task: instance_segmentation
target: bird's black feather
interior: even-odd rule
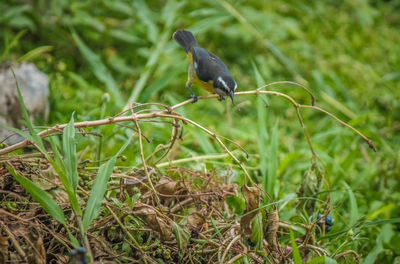
[[[197,43],[195,38],[191,32],[186,30],[177,30],[173,35],[173,37],[180,46],[184,49],[186,53],[192,49],[193,47],[197,46]]]
[[[213,81],[215,77],[219,76],[223,76],[230,75],[229,71],[225,64],[215,55],[209,52],[202,48],[198,47],[193,47],[191,51],[193,58],[193,63],[197,63],[196,71],[197,77],[204,82]]]

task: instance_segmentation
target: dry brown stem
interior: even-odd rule
[[[165,117],[174,119],[174,124],[176,127],[176,120],[179,119],[194,124],[194,122],[174,112],[177,109],[191,103],[194,99],[190,99],[170,107],[162,104],[152,103],[152,105],[160,106],[165,108],[165,110],[161,109],[155,112],[136,114],[134,117],[133,115],[121,116],[125,111],[114,116],[104,119],[91,121],[77,122],[73,125],[77,128],[97,127],[98,126],[123,122],[135,122],[135,120],[139,121],[143,119],[151,119]],[[373,150],[377,151],[371,140],[369,139],[359,131],[329,112],[319,107],[312,104],[310,105],[303,105],[299,104],[291,97],[283,93],[272,91],[263,91],[262,89],[276,83],[271,83],[252,91],[235,92],[236,96],[264,94],[279,96],[284,98],[290,102],[297,110],[303,108],[310,108],[324,113],[330,116],[343,125],[349,128],[362,137]],[[13,145],[12,145],[0,150],[0,156],[25,147],[32,143],[28,139],[21,142]],[[43,138],[60,131],[65,128],[68,124],[62,124],[53,126],[38,133],[39,136]],[[204,96],[199,96],[197,100],[205,100],[219,97],[215,94]],[[196,124],[200,128],[212,135],[216,135],[214,133]],[[145,106],[150,104],[139,104],[134,106],[134,108],[141,106]],[[303,127],[302,120],[299,120]],[[177,137],[174,134],[172,138]],[[290,84],[296,84],[295,82]]]

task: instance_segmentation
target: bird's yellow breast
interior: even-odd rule
[[[205,82],[199,79],[194,68],[193,63],[193,57],[192,52],[189,51],[187,54],[189,66],[188,73],[188,82],[191,86],[192,84],[200,87],[208,91],[209,92],[214,93],[213,81],[211,80],[207,82]]]

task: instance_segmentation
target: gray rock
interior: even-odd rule
[[[49,94],[49,80],[47,76],[38,70],[34,64],[28,63],[24,63],[13,67],[27,110],[32,121],[39,118],[42,120],[47,121],[49,110],[49,104],[48,100]],[[17,128],[23,128],[23,117],[20,104],[18,98],[16,83],[10,68],[8,67],[0,70],[0,123]],[[21,136],[17,135],[8,138],[5,142],[9,145],[14,144],[24,139]],[[0,142],[14,132],[10,131],[0,127]]]

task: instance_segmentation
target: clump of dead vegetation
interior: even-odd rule
[[[316,229],[323,228],[317,233],[325,235],[325,219],[329,213],[329,196],[323,203],[323,215],[317,219],[312,217],[315,202],[300,206],[311,214],[309,224],[280,221],[277,204],[263,188],[257,185],[245,166],[225,144],[225,139],[247,154],[242,147],[174,111],[192,101],[188,100],[172,107],[159,103],[131,104],[125,112],[103,120],[74,123],[73,116],[68,124],[55,126],[37,133],[30,122],[20,94],[21,103],[30,134],[15,130],[26,137],[25,141],[0,150],[3,155],[29,145],[36,147],[40,153],[16,156],[4,156],[0,158],[1,190],[0,197],[2,204],[1,215],[0,259],[10,263],[85,263],[86,255],[90,261],[128,263],[233,263],[241,260],[248,263],[265,263],[298,262],[300,258],[328,257],[329,253],[318,245]],[[140,122],[161,120],[171,125],[171,140],[163,149],[164,153],[158,161],[165,157],[182,133],[182,125],[191,124],[213,138],[236,164],[244,175],[245,182],[241,187],[231,182],[233,170],[226,170],[222,176],[213,171],[198,172],[181,167],[169,167],[163,172],[149,166],[143,150],[143,139],[148,139],[142,134]],[[111,158],[100,166],[97,171],[88,168],[90,161],[78,163],[76,159],[75,129],[116,123],[130,122],[138,140],[141,162],[138,168],[123,169],[114,165],[132,138]],[[301,108],[310,108],[329,115],[358,134],[375,150],[372,142],[357,130],[314,104],[314,96],[310,105],[302,105],[283,93],[261,90],[267,86],[254,91],[240,92],[235,95],[268,94],[283,97],[294,106],[312,155],[312,166],[305,179],[317,179],[318,184],[303,184],[298,195],[316,198],[324,178],[300,112]],[[52,135],[61,133],[63,138],[63,156],[52,140]],[[356,263],[359,256],[353,251],[346,251],[336,255],[337,259],[354,253]],[[52,152],[48,151],[43,142],[44,137],[49,137]],[[295,240],[292,231],[301,232],[301,236]],[[290,241],[282,241],[281,237],[290,235]],[[198,99],[210,99],[217,95],[209,95]],[[159,108],[145,108],[150,106]]]
[[[262,257],[253,249],[242,241],[241,237],[252,236],[251,221],[259,213],[260,201],[260,190],[255,187],[243,187],[243,194],[246,201],[246,212],[242,218],[230,210],[227,201],[228,197],[239,195],[237,184],[229,184],[229,175],[218,178],[214,172],[202,173],[179,167],[171,167],[163,174],[153,168],[149,168],[159,200],[155,199],[155,195],[147,184],[143,169],[124,172],[116,169],[112,175],[112,182],[108,188],[109,197],[103,201],[103,209],[101,215],[93,223],[87,234],[94,259],[101,262],[112,262],[116,259],[132,263],[141,262],[156,263],[155,260],[161,259],[166,263],[200,262],[205,263],[230,263],[248,254],[257,263],[262,262]],[[66,231],[62,224],[52,219],[13,178],[7,171],[3,162],[1,170],[3,176],[1,183],[2,191],[0,200],[3,206],[0,216],[3,233],[1,255],[2,259],[11,263],[65,263],[69,261],[73,247],[69,241]],[[13,167],[22,175],[39,183],[42,188],[54,194],[65,213],[73,227],[73,215],[68,203],[67,195],[46,161],[40,158],[15,158],[7,161],[8,165]],[[268,218],[271,231],[266,233],[264,250],[267,255],[272,254],[281,261],[285,256],[276,238],[278,229],[279,219]],[[82,177],[78,188],[84,198],[90,191],[91,180],[96,174],[82,168],[79,172]],[[71,230],[74,235],[79,236],[79,230]],[[10,244],[6,243],[10,237]]]

